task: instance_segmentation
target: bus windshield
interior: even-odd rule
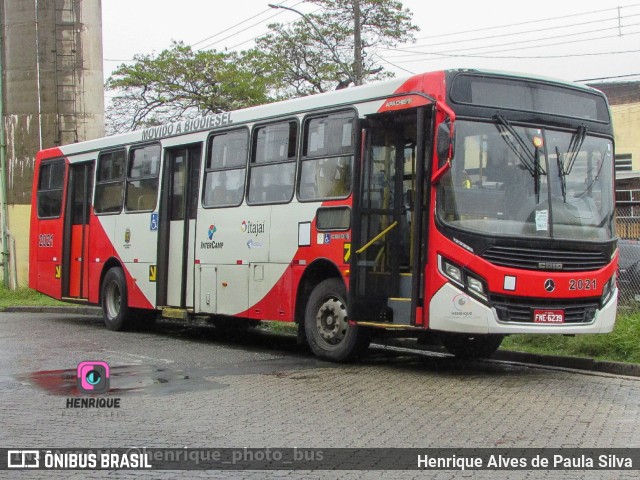
[[[492,123],[461,120],[456,123],[456,144],[452,167],[440,183],[438,209],[439,218],[450,226],[486,234],[542,237],[577,240],[604,241],[613,238],[613,149],[611,140],[590,135],[585,127],[581,126],[574,131],[564,131],[516,126],[497,115]]]

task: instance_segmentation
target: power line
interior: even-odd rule
[[[457,58],[503,59],[539,59],[558,58],[581,57],[615,54],[636,53],[640,50],[631,50],[576,54],[550,55],[518,56],[514,55],[510,56],[505,55],[499,56],[489,54],[536,48],[542,48],[552,46],[563,45],[618,37],[618,35],[610,35],[608,36],[603,36],[564,42],[560,42],[526,47],[490,51],[477,54],[454,54],[443,52],[422,52],[426,56],[435,56],[438,58],[414,58],[410,60],[397,61],[397,63],[411,63],[417,61],[429,61],[444,58],[442,57]],[[625,36],[632,36],[640,33],[640,31],[626,33]]]
[[[612,79],[629,77],[640,76],[640,72],[635,74],[631,74],[612,76],[594,78],[586,79],[574,80],[577,82],[585,82],[603,80],[607,80]]]
[[[538,33],[546,31],[551,31],[561,29],[565,29],[597,23],[608,22],[618,20],[620,17],[612,17],[614,18],[609,18],[577,23],[560,25],[552,27],[540,28],[539,29],[516,32],[481,37],[477,37],[430,44],[418,45],[414,45],[405,47],[407,50],[416,48],[433,47],[433,46],[448,45],[459,43],[464,43],[475,42],[483,40],[493,39],[521,35],[525,35],[531,33]],[[640,16],[640,12],[639,14],[627,15],[624,19]],[[616,26],[610,28],[618,28],[617,24]]]
[[[385,50],[404,52],[407,54],[390,57],[393,58],[402,58],[423,55],[438,55],[443,54],[447,56],[452,53],[459,52],[467,52],[477,50],[482,50],[500,47],[506,45],[503,43],[498,44],[488,45],[468,48],[464,48],[435,52],[415,52],[404,49],[389,48]],[[509,45],[521,45],[539,41],[554,40],[560,38],[568,38],[583,35],[602,32],[614,29],[617,30],[617,26],[610,27],[582,32],[576,32],[571,34],[559,35],[537,39],[532,39],[513,42],[509,42]],[[523,46],[497,51],[490,51],[480,52],[481,54],[498,53],[510,51],[551,46],[562,45],[576,42],[557,42],[555,43],[529,46],[521,47]],[[626,28],[632,27],[640,25],[640,23],[633,23],[624,27]],[[612,36],[596,37],[596,39],[612,38]],[[589,39],[584,39],[577,42],[591,40]],[[629,35],[636,32],[624,34]],[[613,37],[618,37],[617,33]]]
[[[203,47],[199,47],[198,50],[203,50],[211,47],[236,36],[247,32],[247,30],[262,24],[274,17],[283,13],[282,11],[278,11],[278,12],[264,19],[249,26],[245,29],[235,33],[229,35],[221,39],[208,44]],[[299,5],[305,1],[303,0],[293,5],[294,7]],[[288,23],[292,23],[298,20],[293,21]],[[260,38],[255,36],[254,41],[256,38]],[[269,12],[271,9],[268,9]]]
[[[229,50],[233,50],[245,44],[249,43],[258,39],[259,38],[264,36],[269,33],[269,30],[268,30],[252,38],[250,38],[240,43],[233,46],[226,48]],[[301,20],[295,19],[289,22],[283,23],[284,26],[286,26],[297,22]],[[322,8],[318,8],[318,9],[312,11],[307,14],[307,15],[314,14],[322,10]],[[304,2],[299,2],[302,3]],[[297,5],[299,4],[294,4]]]
[[[525,25],[562,19],[583,16],[615,10],[618,11],[618,7],[611,8],[580,13],[534,20],[503,25],[495,26],[463,31],[454,32],[416,38],[418,40],[432,38],[438,38],[448,36],[452,36],[470,33],[473,33],[498,29]],[[640,4],[631,4],[619,8],[631,8],[640,6]]]
[[[190,45],[192,47],[209,40],[214,38],[235,28],[248,22],[272,10],[268,8],[248,18],[215,34],[205,38],[201,40]],[[292,0],[284,0],[283,4],[288,2]],[[299,2],[297,5],[303,2]]]
[[[378,57],[381,61],[390,65],[406,72],[410,74],[415,75],[415,72],[409,70],[405,68],[395,64],[392,62],[383,57],[378,53],[374,53],[374,55]]]

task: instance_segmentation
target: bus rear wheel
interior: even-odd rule
[[[440,337],[441,342],[447,351],[459,358],[464,359],[473,359],[488,358],[496,352],[500,345],[504,337],[503,335],[479,334],[475,335],[451,333],[443,333]]]
[[[348,361],[354,358],[368,347],[368,333],[354,324],[349,324],[346,297],[346,289],[342,281],[337,278],[331,278],[321,282],[313,289],[306,305],[304,321],[305,335],[309,345],[314,354],[322,358],[333,361]]]
[[[127,292],[126,279],[122,269],[118,267],[114,267],[107,272],[104,278],[101,291],[101,303],[104,321],[106,328],[113,331],[118,331],[122,330],[126,327],[126,323],[130,314],[130,310],[128,306],[128,297]]]

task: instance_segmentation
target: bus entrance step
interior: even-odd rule
[[[162,310],[162,317],[167,318],[183,320],[187,320],[190,314],[190,310],[177,308],[165,307]]]
[[[411,297],[412,282],[412,278],[413,278],[411,273],[401,273],[400,276],[399,297]]]
[[[389,308],[393,311],[393,323],[403,325],[410,325],[411,319],[411,298],[389,298],[387,303]]]

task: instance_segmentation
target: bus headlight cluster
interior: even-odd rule
[[[486,286],[486,281],[481,277],[461,267],[455,263],[441,256],[438,256],[438,264],[440,272],[449,280],[467,292],[488,302],[488,290]]]

